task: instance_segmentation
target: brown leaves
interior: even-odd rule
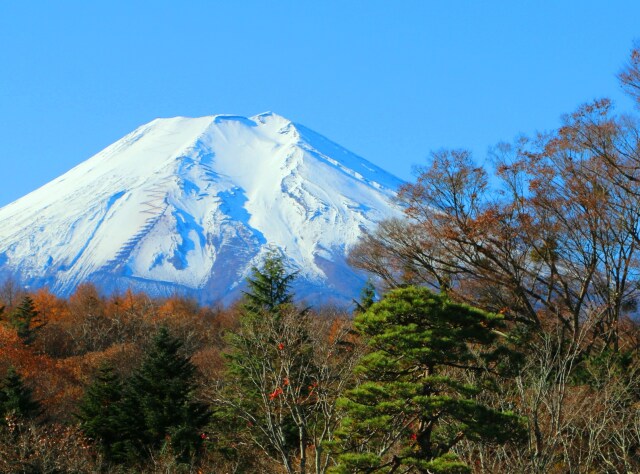
[[[630,97],[632,97],[638,104],[640,107],[640,45],[637,45],[631,52],[629,61],[623,70],[619,73],[618,77],[624,89]]]
[[[406,284],[427,284],[489,310],[509,306],[512,317],[541,326],[540,314],[553,317],[574,334],[578,334],[581,322],[598,313],[602,319],[601,333],[594,336],[614,344],[615,323],[625,312],[622,302],[636,297],[640,265],[634,256],[640,240],[640,127],[633,121],[613,116],[610,100],[602,99],[586,104],[565,118],[564,125],[554,132],[538,136],[535,140],[519,139],[512,145],[500,143],[494,151],[497,175],[490,189],[486,171],[474,163],[469,153],[463,150],[443,150],[433,154],[428,165],[417,169],[416,181],[402,187],[400,194],[407,206],[405,222],[385,221],[354,250],[351,261],[355,266],[377,274],[391,287]]]

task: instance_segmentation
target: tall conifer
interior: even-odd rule
[[[166,328],[161,327],[146,354],[141,366],[134,374],[125,388],[120,407],[120,420],[125,442],[122,448],[132,457],[144,456],[151,450],[170,447],[180,460],[185,461],[195,454],[202,443],[202,431],[209,419],[208,407],[194,399],[196,369],[188,357],[181,354],[182,344],[178,339],[172,337]]]
[[[12,313],[10,317],[10,322],[16,330],[17,334],[23,342],[25,344],[30,344],[33,342],[37,329],[43,326],[43,323],[37,321],[39,314],[35,307],[33,300],[29,295],[25,295],[16,309]]]
[[[104,455],[107,460],[114,460],[114,446],[120,442],[122,437],[121,428],[118,417],[118,405],[122,398],[123,384],[113,367],[106,363],[100,367],[96,376],[92,383],[87,389],[80,403],[78,417],[81,422],[82,429],[86,435],[98,442]]]
[[[25,419],[33,419],[37,417],[41,414],[41,408],[39,403],[34,399],[32,390],[24,384],[22,378],[13,367],[10,367],[5,377],[0,383],[0,421],[7,416],[13,416]]]
[[[261,268],[253,267],[251,277],[247,279],[248,291],[245,292],[245,309],[250,312],[255,313],[265,312],[270,313],[276,312],[280,307],[293,301],[293,294],[291,288],[291,284],[296,276],[297,272],[288,272],[283,258],[276,250],[271,250],[264,259]]]

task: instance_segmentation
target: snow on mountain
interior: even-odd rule
[[[380,219],[399,214],[400,208],[391,201],[401,181],[315,132],[275,114],[267,113],[248,118],[229,115],[188,118],[157,119],[139,128],[55,180],[0,209],[0,276],[12,276],[30,287],[45,286],[62,295],[70,294],[80,282],[92,281],[105,291],[143,290],[155,295],[188,294],[206,302],[235,299],[252,266],[258,264],[269,247],[282,248],[292,267],[299,270],[297,294],[312,301],[332,299],[344,301],[358,294],[363,279],[345,264],[345,255],[365,229],[372,229]]]

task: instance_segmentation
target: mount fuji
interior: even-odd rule
[[[70,295],[79,283],[92,282],[106,293],[121,292],[129,288],[158,296],[181,294],[206,302],[229,302],[238,297],[248,275],[270,249],[280,249],[292,270],[299,271],[295,290],[297,296],[311,302],[327,301],[346,302],[359,293],[364,279],[347,265],[345,256],[363,232],[373,229],[379,220],[401,214],[400,205],[392,201],[402,181],[311,130],[270,112],[250,117],[222,115],[193,118],[154,119],[51,182],[0,209],[0,278],[12,277],[29,288],[46,286],[59,295]]]

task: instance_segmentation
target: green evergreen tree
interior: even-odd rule
[[[25,295],[16,309],[12,313],[10,317],[10,323],[16,330],[17,334],[24,344],[31,344],[33,341],[37,330],[43,326],[43,325],[38,319],[39,314],[35,307],[32,297]]]
[[[375,287],[371,279],[368,279],[360,293],[360,300],[358,301],[354,300],[356,305],[355,314],[365,313],[375,302],[376,292]]]
[[[288,272],[284,259],[276,250],[270,250],[263,261],[261,268],[252,267],[252,277],[247,278],[248,291],[244,292],[245,298],[245,309],[250,312],[255,313],[267,312],[270,313],[276,312],[278,308],[293,301],[293,294],[291,290],[291,285],[298,272]]]
[[[105,458],[109,461],[114,459],[114,445],[118,444],[121,439],[119,413],[118,408],[122,397],[123,383],[111,364],[105,363],[100,366],[97,374],[92,383],[87,389],[79,405],[78,417],[81,422],[81,427],[85,434],[95,440],[100,446]]]
[[[339,437],[343,451],[334,473],[371,472],[465,473],[471,470],[453,454],[453,449],[462,439],[503,443],[525,436],[522,419],[510,412],[501,412],[483,404],[478,396],[483,390],[491,387],[491,376],[496,377],[509,352],[498,344],[502,325],[501,317],[449,301],[444,295],[437,295],[423,288],[408,287],[390,292],[384,299],[356,318],[356,326],[366,339],[370,350],[357,368],[364,381],[340,400],[346,412]]]
[[[181,354],[182,344],[178,339],[172,337],[166,328],[161,327],[146,353],[140,368],[135,372],[125,387],[122,400],[119,405],[119,421],[123,440],[113,446],[116,453],[135,459],[145,456],[151,451],[162,448],[171,449],[180,462],[185,462],[195,455],[202,444],[202,431],[208,422],[210,415],[207,405],[194,400],[196,368],[187,357]]]
[[[24,384],[22,378],[13,367],[10,367],[5,377],[0,383],[0,420],[4,420],[5,416],[14,416],[25,419],[36,419],[41,413],[41,408],[39,403],[34,399],[32,390]]]

